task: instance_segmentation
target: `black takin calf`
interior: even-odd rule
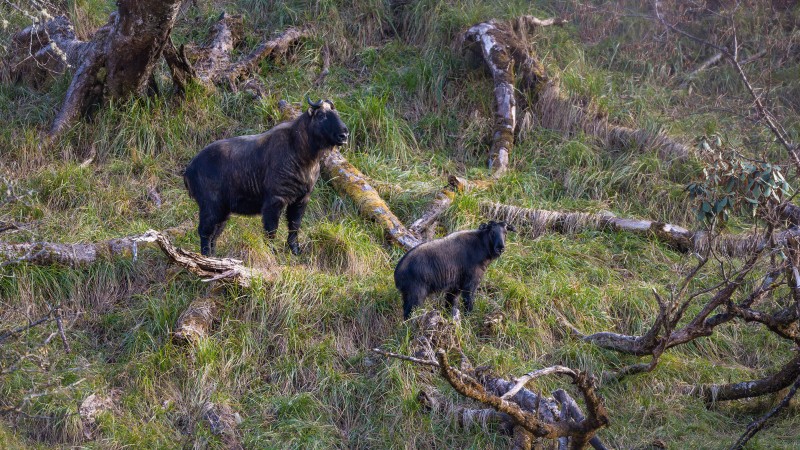
[[[216,240],[222,232],[231,213],[250,215],[261,214],[264,228],[269,238],[274,238],[282,211],[285,207],[289,230],[287,244],[294,255],[299,253],[297,237],[303,215],[320,171],[320,161],[326,150],[346,143],[349,135],[348,128],[341,120],[332,102],[328,100],[313,103],[307,99],[310,109],[295,120],[282,123],[262,134],[236,137],[217,141],[209,145],[193,158],[184,172],[184,181],[190,195],[199,205],[199,232],[202,255],[211,255],[214,251]]]
[[[487,224],[481,224],[478,229],[453,233],[443,238],[424,243],[414,248],[401,258],[394,271],[395,285],[402,295],[404,320],[408,318],[412,309],[422,303],[427,296],[438,292],[445,292],[447,306],[455,311],[455,299],[461,293],[466,312],[470,312],[473,308],[475,292],[490,262],[499,257],[505,249],[505,240],[507,231],[517,231],[514,227],[504,222],[491,221]]]

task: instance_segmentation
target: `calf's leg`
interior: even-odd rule
[[[458,307],[456,302],[459,292],[458,290],[451,290],[446,292],[445,297],[445,301],[447,309],[450,310],[453,316],[457,316],[458,312]]]
[[[214,252],[217,239],[224,229],[229,214],[222,211],[210,209],[201,209],[199,217],[198,233],[201,243],[201,253],[206,256],[211,256]]]
[[[402,291],[403,303],[403,314],[404,320],[408,319],[413,308],[419,306],[424,300],[426,296],[426,292],[422,289],[416,288]]]

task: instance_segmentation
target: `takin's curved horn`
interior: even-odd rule
[[[320,108],[322,106],[323,100],[320,100],[316,102],[313,102],[311,101],[309,96],[307,94],[306,99],[307,102],[311,108],[316,109]]]

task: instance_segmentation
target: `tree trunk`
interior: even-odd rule
[[[89,42],[78,40],[68,19],[62,15],[42,24],[34,24],[13,36],[10,61],[27,61],[14,69],[13,78],[37,84],[51,74],[60,74],[70,67],[75,67],[75,72],[63,103],[50,129],[50,138],[56,137],[72,125],[76,119],[104,98],[120,99],[132,95],[143,95],[147,89],[154,69],[168,40],[181,4],[181,0],[158,1],[154,0],[117,0],[118,11],[112,14],[108,23],[96,31]]]

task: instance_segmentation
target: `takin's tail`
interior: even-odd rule
[[[195,199],[197,199],[196,198],[190,186],[188,178],[186,174],[186,173],[185,169],[183,173],[183,178],[184,184],[189,194],[190,198]]]

